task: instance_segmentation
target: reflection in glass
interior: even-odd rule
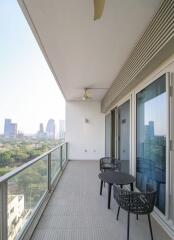
[[[137,186],[141,191],[145,191],[147,184],[151,184],[157,191],[157,197],[156,206],[161,212],[165,213],[165,201],[166,179],[166,123],[167,125],[166,118],[167,114],[166,105],[166,87],[165,74],[157,80],[137,94],[137,125],[136,162]]]
[[[46,192],[48,188],[48,157],[44,157],[44,158],[40,160],[33,165],[28,168],[15,176],[8,181],[8,240],[12,240],[17,239],[18,234],[19,234],[26,224],[31,217],[32,214],[35,210],[40,201]]]

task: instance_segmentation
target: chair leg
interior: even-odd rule
[[[108,209],[110,209],[111,196],[111,192],[112,184],[108,183]]]
[[[105,181],[104,183],[104,188],[105,186]]]
[[[101,181],[100,188],[100,195],[102,195],[103,183],[102,179]]]
[[[118,220],[120,210],[120,206],[118,206],[117,215],[116,220]]]
[[[151,221],[150,214],[148,214],[149,228],[150,228],[151,240],[153,240],[153,235]]]
[[[138,220],[138,214],[136,214],[136,220]]]
[[[129,240],[129,236],[130,222],[130,212],[128,211],[127,225],[127,240]]]

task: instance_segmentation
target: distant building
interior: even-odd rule
[[[45,131],[44,133],[44,128],[43,123],[40,123],[39,128],[39,132],[38,130],[37,137],[40,138],[45,138],[46,136]]]
[[[54,139],[55,139],[55,121],[53,119],[49,119],[49,120],[46,127],[46,134],[47,138]]]
[[[24,133],[23,132],[19,132],[18,130],[18,135],[17,133],[18,138],[22,139],[23,137],[24,139]]]
[[[4,135],[5,137],[9,137],[10,133],[11,119],[5,119],[4,126]]]
[[[153,121],[149,121],[149,124],[145,126],[145,138],[148,139],[153,139],[154,137],[154,122]]]
[[[44,133],[44,128],[43,123],[40,123],[40,132],[43,133]]]
[[[17,125],[16,123],[12,123],[12,120],[10,119],[5,119],[4,126],[4,136],[7,138],[15,138],[17,135]]]
[[[27,211],[25,210],[24,205],[24,195],[9,195],[8,200],[8,239],[11,240],[16,239],[16,237],[18,233],[21,229],[25,222],[26,222],[27,216],[29,214],[29,210]]]
[[[65,120],[59,120],[59,137],[60,139],[64,139],[65,137]]]

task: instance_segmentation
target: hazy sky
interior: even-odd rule
[[[3,132],[5,118],[11,118],[13,121],[18,123],[18,129],[26,133],[34,133],[38,130],[40,122],[44,123],[45,126],[49,118],[55,119],[58,128],[58,119],[65,119],[65,104],[64,99],[50,70],[30,29],[16,0],[0,0],[0,133]]]

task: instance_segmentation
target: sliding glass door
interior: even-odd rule
[[[110,157],[111,155],[111,130],[112,132],[111,123],[111,113],[109,113],[109,114],[105,116],[105,155],[106,157]]]
[[[129,100],[123,104],[120,106],[119,106],[117,111],[118,117],[117,123],[118,125],[117,129],[118,133],[118,160],[119,158],[122,162],[121,167],[123,172],[125,172],[129,173],[130,153],[130,100]]]
[[[136,98],[136,179],[137,179],[136,183],[138,190],[145,191],[148,184],[152,185],[157,190],[157,194],[156,207],[165,215],[166,183],[166,147],[167,125],[167,104],[166,81],[166,76],[164,75],[149,85],[141,91],[137,93]]]

